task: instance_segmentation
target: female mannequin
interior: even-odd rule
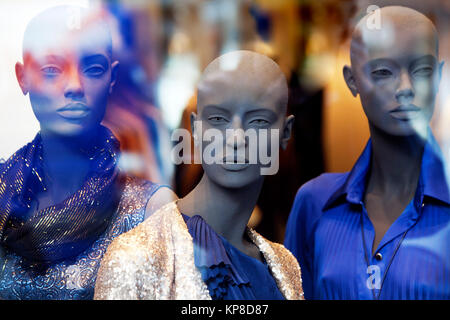
[[[204,154],[202,165],[205,173],[197,186],[184,198],[164,206],[140,226],[116,239],[108,250],[100,269],[95,295],[95,299],[302,299],[300,269],[294,257],[283,246],[270,242],[246,226],[257,201],[264,178],[262,174],[264,168],[259,158],[257,163],[250,160],[262,147],[270,150],[273,162],[278,162],[273,156],[278,154],[279,143],[285,148],[288,141],[293,121],[293,116],[286,117],[287,89],[286,79],[277,65],[268,57],[249,51],[238,51],[223,55],[212,62],[206,69],[198,86],[197,114],[191,114],[195,144]],[[257,148],[243,132],[253,129],[259,141]],[[208,134],[213,134],[217,149],[209,154],[210,146],[206,144]],[[263,132],[280,134],[270,138],[264,137]],[[207,159],[208,154],[220,161],[213,162]],[[246,155],[239,162],[240,155]]]
[[[390,299],[395,300],[450,299],[450,265],[448,245],[450,241],[450,196],[442,154],[429,126],[432,117],[443,65],[439,58],[438,34],[431,20],[418,11],[402,6],[387,6],[367,15],[359,21],[352,35],[350,56],[352,64],[343,68],[344,78],[352,95],[359,96],[369,124],[370,138],[363,152],[351,170],[345,173],[326,173],[308,182],[299,189],[287,224],[285,244],[298,259],[302,267],[306,299],[341,299],[345,300]],[[377,14],[382,22],[379,28],[373,28],[369,21]]]
[[[108,28],[95,13],[82,8],[62,6],[50,9],[35,17],[28,25],[24,36],[23,51],[24,63],[16,63],[17,79],[24,94],[29,94],[33,111],[40,123],[40,131],[32,142],[19,150],[0,167],[0,299],[92,299],[96,275],[102,255],[113,238],[137,225],[172,194],[170,190],[147,181],[138,180],[119,172],[117,167],[119,148],[119,143],[109,130],[101,125],[108,95],[113,89],[118,62],[112,60],[111,36]]]

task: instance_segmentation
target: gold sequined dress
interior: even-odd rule
[[[211,300],[208,289],[195,265],[193,240],[175,201],[164,206],[136,228],[116,238],[109,247],[102,262],[98,273],[94,299],[105,300],[144,300],[148,299],[167,300]],[[248,229],[249,237],[262,253],[281,293],[287,299],[303,299],[300,268],[294,256],[286,249],[282,245],[270,242],[253,230]]]

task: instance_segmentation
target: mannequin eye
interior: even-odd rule
[[[227,119],[225,117],[219,116],[211,116],[207,119],[212,123],[215,124],[219,124],[227,122]]]
[[[264,126],[268,125],[269,123],[270,122],[265,119],[259,118],[255,119],[254,119],[249,122],[251,125]]]
[[[380,68],[373,71],[371,73],[374,78],[386,78],[391,76],[394,74],[388,69],[384,68]]]
[[[63,71],[59,68],[55,66],[45,66],[41,68],[41,71],[45,77],[52,78],[57,76],[61,74],[62,72]]]
[[[87,75],[91,77],[98,77],[102,76],[105,72],[105,70],[103,67],[99,66],[93,66],[86,68],[83,72]]]
[[[433,69],[434,68],[426,66],[428,67],[420,67],[416,69],[413,71],[413,75],[417,77],[430,77],[433,73]]]

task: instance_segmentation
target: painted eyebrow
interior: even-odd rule
[[[229,113],[229,110],[226,108],[216,105],[206,105],[203,107],[203,111],[213,112],[216,111],[225,113]]]
[[[93,54],[95,55],[90,55],[82,57],[81,62],[84,65],[88,65],[97,63],[102,65],[106,67],[109,63],[108,59],[103,55],[101,54]]]
[[[387,58],[379,58],[377,59],[371,60],[367,62],[364,66],[364,68],[372,68],[382,64],[387,64],[391,66],[398,66],[398,65],[394,60]]]
[[[276,120],[278,117],[278,116],[274,111],[263,108],[257,108],[246,112],[245,115],[247,116],[251,116],[255,114],[262,113],[269,117],[272,121]]]
[[[263,108],[256,108],[245,112],[245,116],[252,116],[253,114],[262,113],[271,118],[271,120],[276,120],[278,117],[276,113],[271,110],[270,110]],[[215,105],[207,105],[203,107],[203,112],[207,111],[207,113],[212,113],[216,111],[228,114],[230,113],[228,109],[226,108]]]
[[[46,55],[42,60],[41,64],[52,63],[61,64],[65,64],[67,61],[64,57],[56,55]]]
[[[429,54],[417,58],[413,60],[411,64],[416,64],[430,62],[428,63],[433,63],[433,64],[437,62],[437,58],[434,56],[430,54]]]

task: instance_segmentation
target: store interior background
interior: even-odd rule
[[[7,159],[12,153],[31,140],[40,128],[34,117],[28,98],[22,95],[14,74],[14,64],[21,59],[22,36],[28,21],[36,14],[54,5],[67,4],[104,8],[113,30],[114,55],[121,63],[117,87],[110,100],[105,122],[120,139],[123,152],[120,165],[130,173],[157,182],[170,184],[181,198],[190,191],[201,175],[201,167],[197,165],[175,165],[170,161],[171,133],[178,127],[190,128],[188,115],[195,110],[195,87],[202,71],[211,60],[223,53],[240,49],[254,50],[270,56],[281,66],[289,82],[290,96],[288,109],[296,118],[293,135],[287,150],[280,153],[280,169],[277,175],[267,177],[255,212],[249,223],[270,240],[283,242],[285,224],[297,189],[304,183],[324,172],[342,172],[350,169],[366,144],[369,135],[367,122],[358,99],[353,98],[343,80],[342,67],[349,62],[349,37],[352,26],[367,10],[368,6],[403,5],[416,9],[432,19],[439,31],[441,60],[446,60],[432,124],[432,129],[441,147],[447,163],[450,159],[450,6],[450,0],[405,0],[401,1],[369,0],[182,0],[79,1],[49,0],[0,0],[0,158]]]

